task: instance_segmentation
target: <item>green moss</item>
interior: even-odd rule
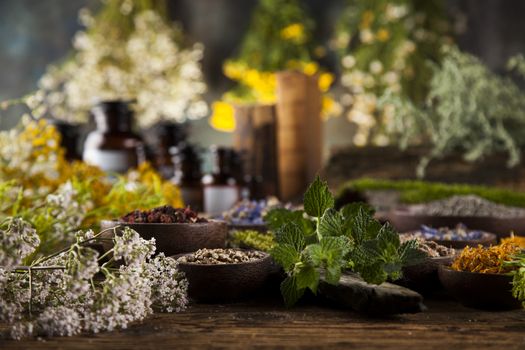
[[[274,236],[270,233],[262,233],[252,230],[245,230],[243,231],[236,231],[232,233],[232,243],[236,246],[245,246],[259,250],[263,251],[268,252],[272,249],[275,244]]]
[[[372,190],[392,190],[399,191],[401,196],[400,198],[403,203],[422,203],[447,198],[456,195],[467,195],[472,194],[484,198],[493,202],[516,207],[525,207],[525,193],[512,190],[478,185],[460,184],[450,184],[412,180],[385,180],[377,179],[364,178],[350,181],[343,185],[338,192],[338,198],[346,190],[350,189],[359,191]]]

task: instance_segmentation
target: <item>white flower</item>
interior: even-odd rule
[[[360,38],[361,42],[367,44],[367,43],[371,43],[374,39],[374,35],[372,31],[369,29],[364,29],[360,31]]]
[[[369,69],[370,67],[370,72],[372,72],[374,74],[379,74],[383,71],[383,67],[382,63],[378,60],[373,60],[370,64]]]
[[[404,5],[395,5],[390,3],[386,5],[385,14],[385,18],[389,21],[394,21],[399,19],[405,16],[408,12],[408,8]]]
[[[342,62],[343,67],[348,69],[352,68],[356,64],[356,60],[354,56],[350,55],[347,55],[343,57],[341,62]]]

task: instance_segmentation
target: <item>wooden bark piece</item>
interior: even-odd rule
[[[390,314],[413,313],[417,313],[424,310],[423,299],[421,295],[409,289],[389,283],[385,283],[378,285],[368,284],[355,274],[344,274],[341,279],[338,285],[333,285],[328,283],[322,279],[319,285],[319,293],[339,306],[346,308],[350,308],[356,311],[372,314],[386,315]]]
[[[278,122],[277,133],[280,193],[283,200],[288,200],[296,198],[302,194],[309,183],[321,169],[322,163],[322,146],[321,93],[318,87],[318,79],[314,76],[308,76],[302,73],[291,71],[277,73],[277,116]]]

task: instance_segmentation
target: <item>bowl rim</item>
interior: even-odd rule
[[[260,263],[267,260],[271,260],[272,258],[270,254],[264,251],[256,250],[257,251],[263,253],[265,256],[259,259],[251,261],[245,262],[236,263],[216,264],[202,264],[187,262],[179,262],[178,259],[179,258],[193,254],[194,252],[178,254],[170,256],[172,258],[180,265],[190,266],[195,267],[193,266],[211,267],[218,268],[228,266],[239,267],[254,264]],[[242,251],[246,251],[248,249],[230,248],[225,249],[233,249]],[[218,248],[221,249],[223,248]]]
[[[506,222],[507,221],[525,220],[525,216],[505,217],[484,216],[464,215],[435,215],[423,214],[415,213],[410,211],[410,206],[416,206],[420,204],[413,204],[406,206],[400,206],[393,208],[389,211],[389,215],[394,215],[400,217],[406,217],[429,218],[443,218],[452,220],[456,220],[459,222],[466,219],[469,220],[475,219],[476,220],[486,220]],[[524,207],[520,209],[525,209]]]
[[[131,223],[115,220],[101,220],[100,223],[103,224],[113,224],[116,226],[131,226],[129,225],[138,226],[155,226],[159,225],[164,226],[185,226],[189,225],[194,226],[205,226],[211,224],[217,224],[221,225],[226,224],[226,222],[218,220],[207,219],[207,222],[184,223]]]
[[[451,266],[444,265],[440,265],[438,270],[442,270],[446,272],[461,274],[465,275],[478,276],[483,276],[481,275],[490,276],[500,276],[512,278],[512,274],[511,276],[510,273],[487,273],[475,272],[467,271],[455,270],[451,268]]]

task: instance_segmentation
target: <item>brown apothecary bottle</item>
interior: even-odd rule
[[[129,102],[117,100],[113,101],[103,101],[94,106],[91,111],[96,125],[96,129],[89,133],[84,144],[83,159],[86,163],[98,166],[105,171],[110,172],[123,173],[132,168],[137,167],[140,163],[144,161],[144,146],[142,138],[132,131],[133,113],[129,106]]]

